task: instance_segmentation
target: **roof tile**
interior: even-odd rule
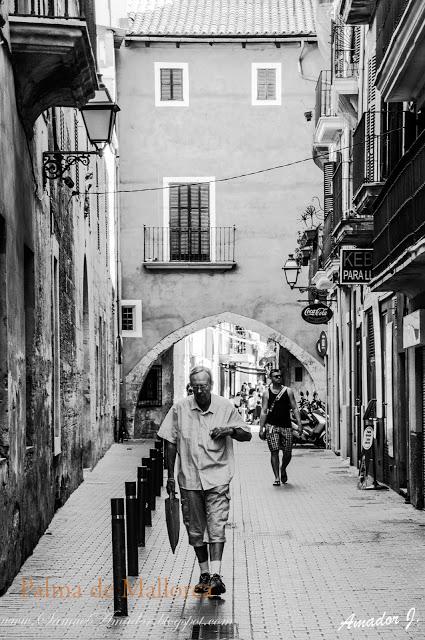
[[[210,36],[263,36],[306,35],[315,34],[313,0],[128,0],[128,35],[155,36],[183,36],[187,35]]]

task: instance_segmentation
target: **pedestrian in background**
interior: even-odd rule
[[[204,366],[197,366],[190,372],[190,383],[194,394],[176,403],[169,411],[157,434],[167,441],[166,446],[168,478],[166,486],[168,494],[175,491],[174,473],[176,456],[179,456],[178,482],[180,487],[183,519],[188,533],[189,544],[193,546],[200,566],[200,579],[194,589],[196,593],[217,596],[226,591],[221,575],[221,563],[225,540],[225,526],[228,520],[230,496],[229,485],[234,473],[233,439],[240,441],[249,441],[252,437],[250,429],[244,422],[230,400],[211,393],[213,383],[211,371]]]
[[[271,464],[275,477],[274,486],[280,486],[281,482],[286,483],[288,478],[286,470],[292,456],[292,448],[293,440],[292,433],[291,408],[297,423],[300,436],[302,432],[301,418],[292,389],[283,385],[282,380],[282,372],[278,369],[272,369],[270,373],[271,383],[264,392],[262,402],[262,409],[260,419],[260,438],[266,438],[271,455]],[[280,468],[279,451],[282,450],[282,462]]]

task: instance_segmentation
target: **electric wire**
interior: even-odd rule
[[[328,156],[330,152],[317,153],[316,155],[261,169],[250,171],[235,175],[219,178],[212,180],[205,180],[202,184],[214,184],[223,182],[227,182],[243,178],[261,174],[276,170],[293,166],[319,158]],[[170,185],[153,187],[155,186],[132,189],[120,189],[108,191],[92,191],[91,195],[101,195],[123,193],[139,193],[157,191],[163,191],[170,188]],[[381,138],[395,132],[403,130],[403,126],[380,134],[375,134],[370,138]],[[339,152],[348,149],[352,149],[356,146],[361,145],[365,145],[365,140],[336,149]],[[77,192],[78,195],[84,195],[89,192]],[[195,185],[199,183],[184,183],[188,185]]]

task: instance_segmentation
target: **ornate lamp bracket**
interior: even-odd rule
[[[74,165],[80,163],[85,166],[89,166],[91,154],[101,156],[101,150],[95,151],[79,151],[65,152],[63,151],[43,152],[43,176],[45,180],[54,180],[60,178]]]

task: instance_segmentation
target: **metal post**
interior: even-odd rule
[[[138,523],[136,482],[125,482],[126,508],[126,524],[127,546],[127,557],[128,575],[133,576],[137,576],[139,572],[138,567],[138,549],[137,545]]]
[[[154,477],[154,481],[155,493],[157,497],[161,497],[161,487],[159,474],[160,472],[160,464],[159,453],[156,448],[154,449],[150,449],[150,457],[152,460]]]
[[[114,616],[128,616],[127,598],[125,589],[126,573],[125,545],[124,510],[124,498],[112,498],[111,503],[112,531],[112,550],[113,572],[114,602]]]
[[[155,482],[153,462],[152,458],[142,458],[142,465],[148,467],[147,476],[147,502],[149,510],[152,511],[156,509],[155,486]]]
[[[160,486],[161,488],[163,485],[163,475],[164,477],[163,470],[164,466],[163,453],[163,441],[161,440],[156,440],[155,443],[155,447],[158,452],[159,463],[158,466],[159,470],[158,471]]]
[[[148,513],[146,508],[147,488],[147,467],[137,467],[137,497],[138,519],[138,546],[145,546],[145,527],[147,524],[151,524],[150,515],[150,510]]]

